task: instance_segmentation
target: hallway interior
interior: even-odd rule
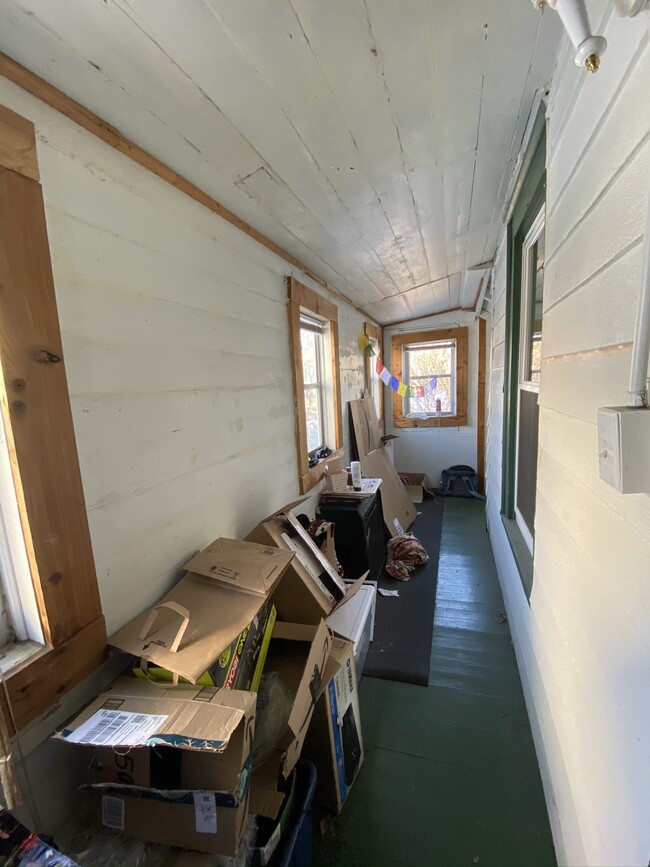
[[[439,865],[555,865],[555,856],[536,756],[488,534],[485,529],[484,503],[476,500],[450,498],[445,504],[428,688],[364,676],[360,688],[366,760],[342,813],[327,834],[315,841],[314,865],[345,867],[413,867]]]

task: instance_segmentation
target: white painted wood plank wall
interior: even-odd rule
[[[158,598],[178,575],[180,564],[197,548],[219,535],[241,537],[261,518],[297,496],[294,407],[289,347],[285,278],[289,267],[265,248],[6,81],[0,79],[0,102],[35,121],[53,266],[76,433],[102,602],[109,633]],[[360,314],[340,304],[340,343],[342,402],[362,395],[364,362],[356,341],[364,325]]]
[[[505,297],[505,243],[501,243],[495,268],[488,457],[488,509],[491,535],[505,596],[544,779],[559,864],[647,865],[650,843],[647,803],[650,797],[650,703],[647,687],[650,664],[648,563],[650,559],[650,495],[621,495],[598,479],[596,408],[625,402],[635,312],[640,283],[641,254],[650,172],[650,60],[648,12],[633,20],[619,19],[612,5],[600,0],[589,5],[595,29],[605,35],[610,45],[598,76],[586,76],[572,66],[570,46],[563,45],[554,75],[548,113],[546,273],[534,580],[530,606],[526,601],[500,519]]]

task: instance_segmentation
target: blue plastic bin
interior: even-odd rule
[[[312,762],[301,757],[296,766],[296,806],[288,828],[280,843],[273,862],[278,867],[311,867],[312,859],[312,803],[317,780],[316,768]]]

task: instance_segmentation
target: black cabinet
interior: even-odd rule
[[[334,495],[323,494],[316,512],[319,517],[335,524],[334,538],[337,556],[347,578],[355,579],[369,570],[368,580],[377,580],[381,573],[386,556],[386,541],[380,491],[374,495],[363,499]]]

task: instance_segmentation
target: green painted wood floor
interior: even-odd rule
[[[459,865],[518,865],[555,865],[555,857],[535,753],[494,562],[485,523],[483,502],[451,498],[445,505],[429,683],[427,687],[363,677],[360,690],[366,759],[342,813],[325,836],[315,838],[314,867],[357,867]]]

